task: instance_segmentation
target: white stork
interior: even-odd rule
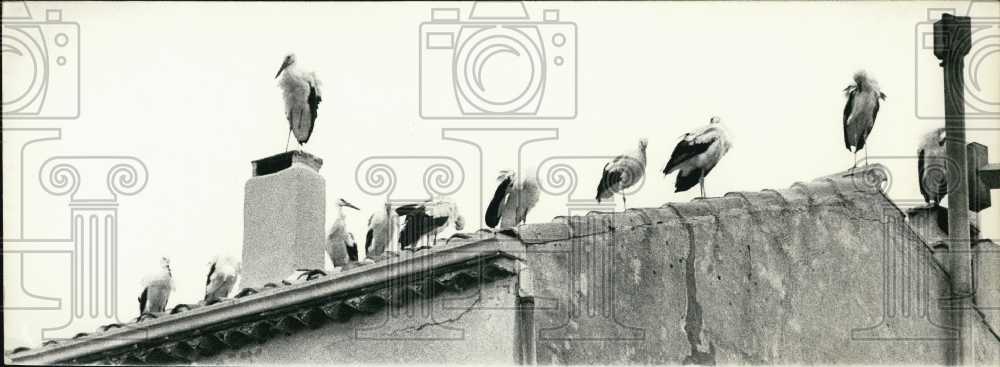
[[[336,212],[334,222],[330,228],[327,240],[328,250],[327,251],[332,263],[336,266],[342,266],[346,264],[349,258],[348,247],[351,245],[352,237],[347,231],[346,226],[346,217],[343,210],[344,207],[352,208],[356,210],[360,210],[359,208],[339,197],[335,204]]]
[[[366,253],[369,257],[381,255],[393,242],[394,236],[398,233],[399,227],[399,216],[387,205],[382,210],[378,210],[369,217],[368,226],[365,242]],[[391,248],[390,251],[398,251],[398,248]]]
[[[410,204],[401,206],[396,209],[396,214],[405,219],[399,235],[400,246],[405,249],[419,242],[421,237],[425,237],[425,243],[430,246],[436,245],[437,235],[446,228],[453,225],[456,230],[462,230],[464,226],[464,219],[458,212],[457,206],[450,198],[442,196],[420,204]]]
[[[299,69],[296,62],[295,53],[290,53],[285,58],[275,77],[282,76],[279,83],[282,90],[285,106],[286,117],[289,123],[289,134],[294,133],[296,139],[300,146],[308,141],[313,131],[318,112],[318,106],[321,101],[320,83],[314,72],[306,72]],[[288,138],[286,136],[286,152]]]
[[[925,201],[929,207],[935,207],[940,205],[940,201],[947,194],[947,168],[946,166],[947,158],[945,146],[946,130],[943,128],[937,128],[925,135],[918,150],[918,171],[919,189]]]
[[[160,260],[161,268],[156,272],[145,277],[142,281],[144,288],[141,294],[138,298],[140,314],[147,313],[155,313],[164,312],[171,292],[173,289],[173,281],[168,258],[164,257]]]
[[[844,90],[847,100],[843,114],[843,125],[845,145],[848,150],[854,153],[854,163],[852,168],[856,168],[858,151],[864,148],[868,137],[873,128],[880,104],[879,99],[883,100],[887,97],[880,89],[877,82],[868,76],[863,69],[854,74],[854,84],[848,86]],[[865,164],[867,165],[868,150],[866,149],[866,159]]]
[[[206,289],[204,301],[206,303],[219,299],[228,297],[236,283],[240,267],[239,263],[229,256],[221,257],[216,256],[211,262],[206,281]]]
[[[525,222],[527,213],[535,206],[539,199],[539,187],[535,178],[527,177],[522,180],[518,178],[515,172],[503,170],[498,177],[498,186],[485,213],[485,222],[489,228],[496,228],[498,224],[503,228],[511,228]]]
[[[664,175],[668,175],[674,171],[679,170],[675,183],[675,192],[683,192],[693,187],[696,183],[700,185],[701,196],[705,198],[704,179],[730,149],[732,145],[728,137],[726,130],[719,117],[712,117],[709,124],[692,132],[685,134],[675,147],[668,162],[663,170]]]
[[[596,199],[599,203],[604,199],[609,199],[616,193],[621,193],[623,197],[623,204],[627,207],[627,200],[624,191],[639,182],[644,175],[646,163],[646,149],[648,145],[648,140],[644,138],[639,141],[638,148],[633,152],[616,156],[604,166],[602,176],[597,189]]]

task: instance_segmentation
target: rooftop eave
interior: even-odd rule
[[[4,356],[17,364],[37,364],[41,365],[67,363],[91,356],[100,355],[177,335],[189,334],[211,329],[221,325],[267,313],[271,314],[310,303],[362,294],[387,287],[394,279],[428,277],[489,261],[516,260],[525,249],[518,240],[502,235],[455,245],[442,246],[408,256],[353,269],[311,281],[265,290],[247,297],[229,300],[207,307],[201,307],[183,313],[132,324],[100,334]]]

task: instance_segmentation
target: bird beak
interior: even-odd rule
[[[276,74],[274,78],[277,78],[282,72],[282,71],[286,69],[289,64],[290,64],[288,60],[286,59],[281,66]]]
[[[346,206],[360,211],[360,209],[352,204],[348,202],[344,201],[344,206]]]

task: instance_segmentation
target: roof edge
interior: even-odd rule
[[[45,365],[61,363],[183,333],[194,332],[233,320],[293,307],[310,302],[339,297],[348,297],[353,294],[386,287],[392,280],[423,275],[428,276],[474,265],[480,262],[501,258],[518,259],[516,254],[524,251],[520,241],[512,241],[501,238],[490,238],[449,246],[442,246],[409,256],[353,269],[314,280],[266,290],[243,298],[226,300],[210,307],[201,307],[176,315],[170,315],[84,338],[72,340],[46,347],[31,349],[19,353],[5,355],[12,363]]]

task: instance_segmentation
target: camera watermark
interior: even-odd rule
[[[971,38],[970,51],[965,59],[966,63],[964,70],[965,88],[965,119],[995,119],[1000,117],[1000,86],[996,81],[1000,64],[1000,17],[996,12],[996,3],[991,1],[971,0],[964,11],[971,19]],[[941,99],[942,82],[939,61],[934,55],[934,22],[940,19],[943,14],[962,15],[963,9],[949,8],[929,8],[927,12],[927,19],[917,24],[915,30],[915,76],[915,116],[922,119],[945,119],[944,110],[935,105],[924,101]]]
[[[43,17],[33,17],[26,3],[3,2],[2,45],[3,82],[2,119],[74,119],[80,116],[80,31],[78,23],[62,20],[62,9],[46,9]]]
[[[419,30],[419,114],[424,119],[571,119],[577,115],[577,35],[575,23],[561,20],[559,9],[544,9],[540,17],[531,18],[523,2],[476,2],[464,20],[461,8],[434,8],[431,12],[431,20],[421,24]]]

